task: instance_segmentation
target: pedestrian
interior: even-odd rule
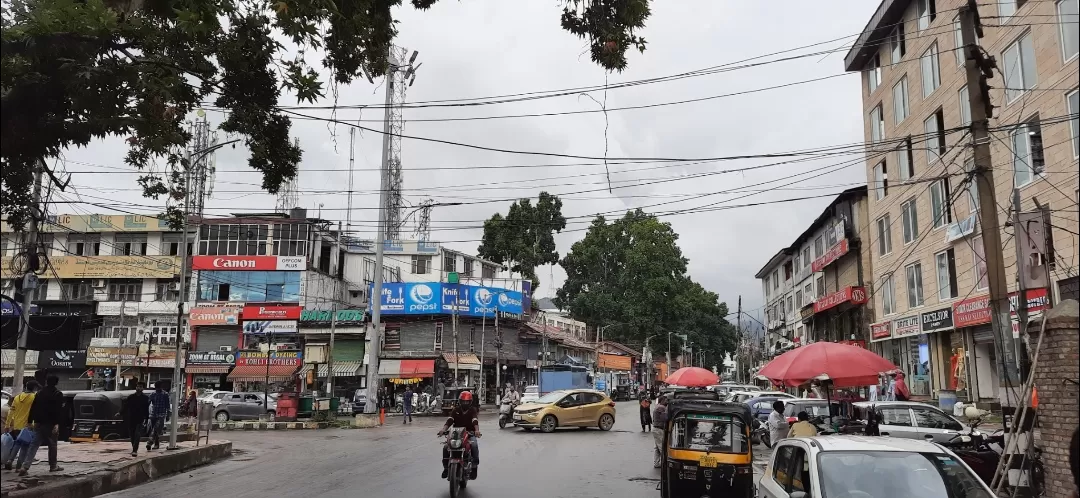
[[[122,411],[121,415],[128,429],[132,448],[131,456],[136,457],[143,432],[143,427],[150,414],[150,407],[151,403],[150,399],[144,392],[144,385],[141,381],[135,384],[135,392],[124,399],[122,406]]]
[[[147,439],[146,450],[156,449],[160,449],[160,436],[171,407],[170,397],[166,388],[170,387],[167,381],[160,381],[155,384],[155,391],[148,397],[151,405],[150,414],[148,421]]]
[[[812,437],[818,435],[817,427],[809,421],[809,414],[805,411],[800,411],[797,415],[798,421],[794,424],[792,424],[787,434],[787,438],[804,437]]]
[[[652,423],[652,430],[654,441],[654,468],[660,468],[662,461],[662,449],[667,418],[668,413],[667,408],[668,401],[666,396],[661,396],[658,400],[657,405],[653,410],[651,419]]]
[[[39,448],[44,443],[48,448],[48,460],[51,473],[60,471],[64,469],[57,465],[57,438],[60,425],[65,423],[67,417],[64,412],[64,395],[57,387],[60,379],[55,375],[49,375],[46,379],[46,387],[36,394],[30,408],[27,420],[33,427],[35,437],[26,452],[22,454],[17,463],[18,475],[26,476]]]
[[[411,386],[407,386],[403,395],[403,424],[412,422],[412,418],[413,400],[414,394]]]
[[[888,384],[886,388],[885,401],[896,401],[896,372],[889,373],[889,379]]]
[[[902,371],[895,374],[895,382],[894,386],[895,398],[896,401],[908,401],[910,398],[910,391],[905,381],[905,375]]]
[[[646,393],[643,391],[639,396],[639,415],[642,428],[642,432],[651,432],[652,428],[651,401]]]
[[[179,415],[185,417],[193,418],[197,416],[198,412],[198,402],[197,391],[191,389],[189,395],[179,409]]]
[[[29,446],[26,442],[27,434],[20,438],[21,431],[28,431],[32,442],[33,428],[29,426],[28,420],[33,401],[39,386],[38,381],[30,380],[25,384],[24,391],[10,400],[10,410],[5,420],[5,425],[14,441],[14,445],[9,455],[3,463],[5,470],[12,470],[13,463],[18,460],[18,454],[29,451]]]
[[[787,420],[783,414],[784,408],[784,402],[780,400],[773,401],[773,410],[769,415],[766,422],[770,435],[770,441],[774,448],[779,441],[787,436],[789,428]]]

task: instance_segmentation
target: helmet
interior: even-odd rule
[[[466,402],[471,402],[473,398],[472,392],[468,391],[462,391],[459,396],[459,401]]]

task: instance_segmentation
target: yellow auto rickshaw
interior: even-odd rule
[[[660,482],[661,498],[693,497],[698,498],[753,498],[754,492],[751,434],[752,413],[746,404],[698,399],[681,399],[677,397],[668,403],[668,419],[665,429]]]

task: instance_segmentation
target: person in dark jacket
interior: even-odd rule
[[[34,441],[29,448],[25,462],[20,467],[17,473],[21,476],[26,476],[39,447],[44,443],[48,445],[48,459],[50,472],[57,472],[64,469],[57,465],[57,438],[60,425],[66,422],[66,416],[64,412],[64,395],[57,387],[60,379],[54,375],[49,375],[46,380],[46,387],[36,395],[29,414],[28,422],[34,426],[35,434]]]
[[[132,447],[131,456],[137,456],[138,448],[141,438],[144,424],[149,417],[150,405],[150,399],[144,392],[144,384],[140,382],[135,385],[135,392],[127,397],[124,401],[121,415],[127,426],[130,436],[130,440]]]

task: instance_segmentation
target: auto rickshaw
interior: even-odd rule
[[[630,385],[618,385],[612,392],[611,397],[613,401],[627,401],[631,400],[631,392],[632,390]]]
[[[689,400],[721,401],[719,394],[714,391],[706,389],[684,389],[671,392],[668,396],[670,399]]]
[[[462,391],[472,391],[475,400],[476,398],[476,389],[473,387],[466,387],[456,386],[454,387],[446,387],[443,391],[441,399],[441,410],[444,415],[448,415],[456,405]]]
[[[695,497],[710,498],[728,497],[751,498],[754,494],[753,470],[752,465],[751,423],[752,417],[749,407],[743,404],[718,401],[675,397],[668,403],[668,420],[665,429],[659,489],[663,498]]]
[[[127,424],[123,421],[123,401],[135,391],[128,391],[110,391],[88,392],[76,394],[73,400],[74,425],[70,439],[71,442],[80,442],[125,440],[130,437]]]

